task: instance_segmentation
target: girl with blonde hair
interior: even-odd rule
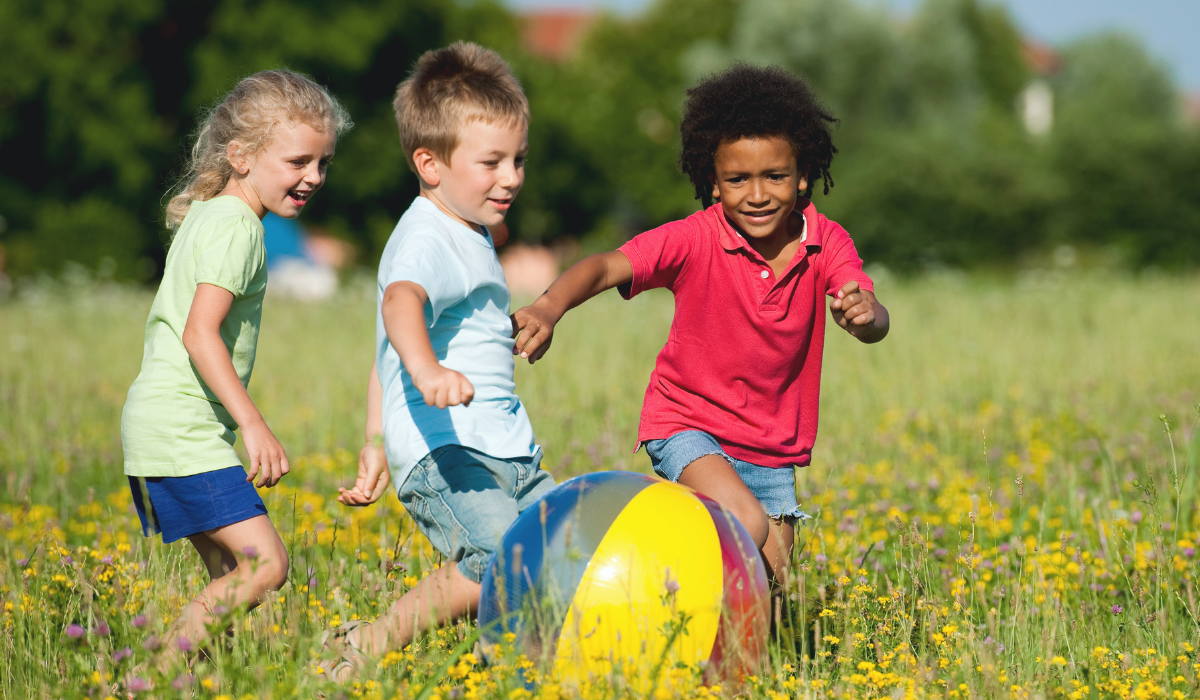
[[[124,468],[146,536],[161,532],[164,543],[188,538],[204,562],[211,581],[186,607],[169,635],[172,649],[186,652],[199,644],[218,606],[252,608],[287,580],[288,555],[255,487],[273,487],[289,470],[287,455],[246,391],[253,367],[267,277],[262,219],[268,212],[294,219],[323,184],[338,136],[352,126],[347,113],[325,89],[301,74],[272,69],[246,77],[208,113],[196,137],[187,174],[167,207],[167,226],[174,231],[162,281],[147,319],[142,367],[130,389],[122,416]],[[239,426],[250,466],[248,474],[233,447]]]

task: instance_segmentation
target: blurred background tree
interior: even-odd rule
[[[311,0],[171,0],[4,0],[0,10],[0,247],[10,277],[57,271],[68,260],[118,278],[153,281],[166,253],[161,209],[203,109],[250,71],[282,66],[309,73],[343,99],[358,125],[341,142],[326,188],[305,213],[304,222],[353,243],[369,266],[418,188],[401,155],[390,105],[393,90],[421,52],[462,38],[497,49],[511,61],[529,94],[533,116],[527,183],[509,219],[515,240],[584,239],[584,250],[614,246],[639,231],[696,210],[690,186],[677,169],[679,111],[687,85],[735,60],[780,64],[807,77],[839,118],[834,191],[816,197],[818,207],[848,228],[866,259],[905,273],[940,266],[1010,265],[1068,244],[1128,266],[1195,267],[1200,261],[1200,134],[1181,117],[1180,96],[1165,68],[1132,39],[1118,35],[1090,36],[1037,61],[1003,8],[976,0],[926,0],[911,17],[900,18],[883,7],[847,0],[659,0],[638,17],[592,17],[573,50],[547,59],[521,41],[527,22],[493,1],[347,0],[334,8]]]

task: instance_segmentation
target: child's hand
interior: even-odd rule
[[[249,483],[259,479],[254,485],[258,488],[275,486],[290,470],[288,459],[283,448],[264,421],[242,426],[242,439],[250,460],[250,470],[247,477]]]
[[[432,406],[436,405],[439,409],[460,404],[469,405],[474,395],[474,388],[468,379],[460,373],[445,367],[435,362],[430,362],[411,373],[413,384],[422,394],[426,404]]]
[[[861,291],[857,281],[851,280],[840,289],[830,304],[831,313],[836,323],[852,335],[859,337],[870,333],[873,329],[873,324],[876,318],[871,296],[869,292]]]
[[[528,359],[531,365],[542,357],[549,349],[552,341],[554,327],[557,321],[551,313],[540,307],[535,303],[517,310],[512,316],[514,345],[512,353]]]
[[[390,485],[390,475],[383,445],[368,444],[360,451],[356,484],[352,489],[338,488],[339,494],[336,499],[345,506],[366,506],[378,500]]]

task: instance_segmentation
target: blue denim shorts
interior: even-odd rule
[[[803,520],[810,517],[800,508],[795,491],[795,473],[793,468],[770,468],[736,459],[725,453],[714,437],[704,431],[686,430],[675,434],[665,439],[651,440],[644,443],[657,475],[676,483],[685,468],[699,458],[710,455],[719,455],[727,461],[758,500],[770,518],[777,520],[786,518]]]
[[[420,460],[397,491],[399,500],[434,547],[457,565],[462,574],[476,583],[481,582],[491,556],[504,534],[520,513],[556,486],[555,478],[540,468],[541,452],[529,458],[501,459],[458,445],[446,445],[437,448]]]

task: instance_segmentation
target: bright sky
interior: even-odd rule
[[[1137,35],[1151,51],[1168,65],[1179,84],[1189,91],[1200,94],[1200,0],[1029,0],[999,0],[1009,8],[1018,23],[1029,36],[1054,45],[1100,30],[1116,29]],[[648,5],[650,0],[504,0],[508,5],[516,9],[538,9],[554,7],[604,7],[622,13],[634,13]],[[919,0],[874,0],[891,6],[900,12],[906,12],[918,5]]]

